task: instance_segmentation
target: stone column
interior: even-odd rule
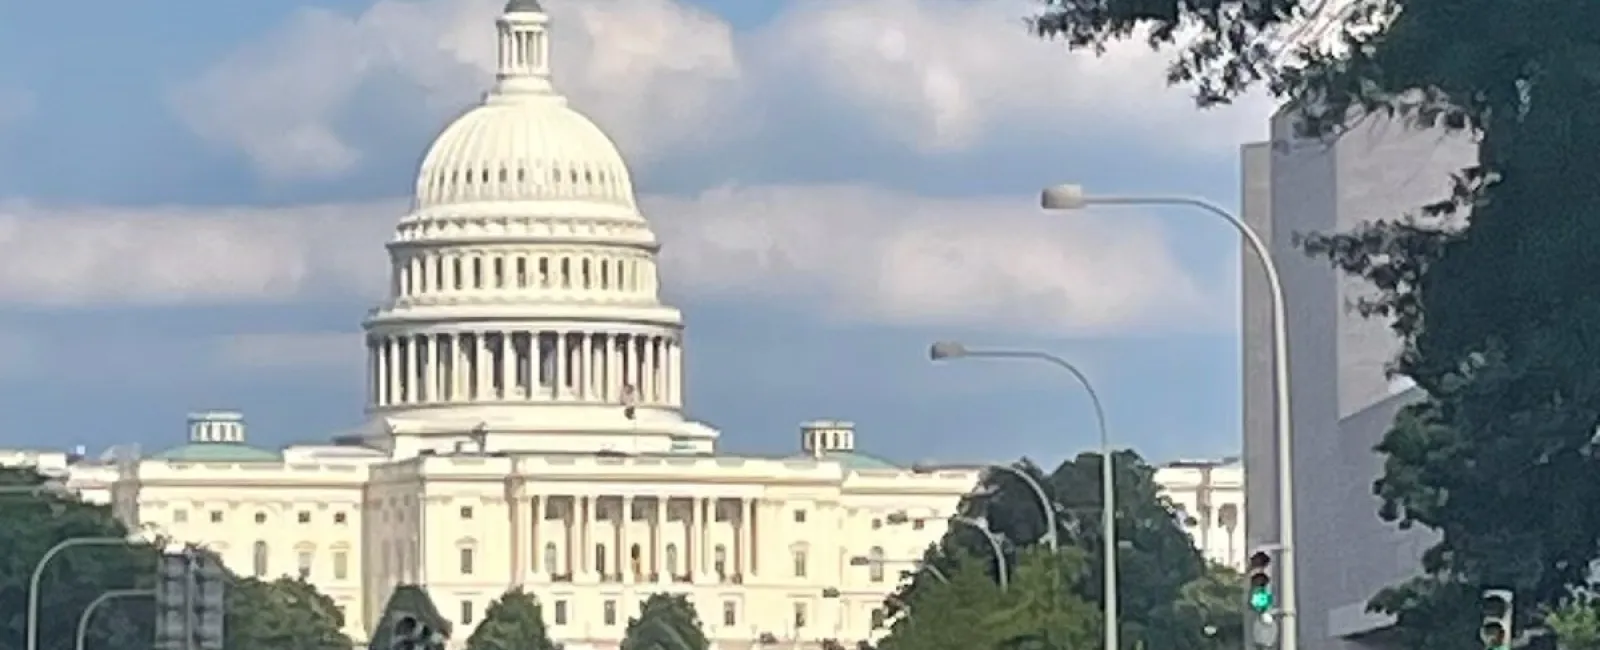
[[[652,538],[653,572],[657,574],[657,582],[668,583],[672,582],[672,572],[677,569],[668,565],[666,561],[666,531],[668,523],[668,497],[658,496],[656,500],[655,516],[652,521]]]
[[[671,373],[669,377],[670,396],[669,400],[672,404],[682,406],[682,383],[684,376],[682,365],[682,347],[679,341],[673,340],[670,346],[670,359]]]
[[[580,519],[581,525],[581,539],[579,555],[585,576],[592,576],[596,569],[594,565],[592,526],[596,508],[596,503],[593,496],[581,496],[583,505]]]
[[[751,576],[753,564],[752,537],[751,532],[751,516],[754,499],[739,499],[739,515],[736,521],[737,528],[736,535],[738,550],[738,555],[736,572],[746,579]]]
[[[549,581],[551,572],[547,570],[545,559],[546,555],[545,548],[546,542],[543,527],[548,509],[548,499],[546,495],[540,494],[533,497],[530,501],[530,508],[532,513],[531,538],[531,547],[533,554],[532,574],[540,577],[545,581]]]
[[[405,402],[410,403],[420,402],[419,387],[417,377],[421,363],[421,354],[417,336],[405,336],[407,347],[406,351],[408,362],[403,383],[405,394]]]
[[[525,502],[517,492],[508,490],[505,499],[510,527],[509,544],[510,572],[508,578],[508,584],[519,585],[523,583],[526,572],[524,557],[526,550],[524,528],[524,524],[526,517],[523,508]]]
[[[607,335],[605,350],[603,352],[606,364],[604,398],[608,402],[615,402],[620,401],[620,392],[623,382],[620,378],[620,353],[618,345],[623,336],[616,334]]]
[[[465,334],[457,332],[451,335],[453,357],[452,378],[453,384],[452,399],[458,401],[471,398],[467,393],[470,382],[470,355],[467,348],[468,340]]]
[[[567,510],[563,516],[564,542],[564,571],[571,579],[575,579],[581,568],[581,556],[576,555],[576,550],[580,545],[578,529],[579,502],[577,496],[568,496],[567,501]]]
[[[473,362],[475,382],[472,399],[476,401],[484,401],[490,398],[490,385],[491,369],[488,337],[484,331],[474,332],[474,355]]]
[[[698,537],[700,569],[701,575],[710,576],[713,572],[713,566],[711,550],[710,531],[715,518],[715,499],[703,498],[697,500],[697,506],[701,512],[697,520],[698,525],[696,533]]]
[[[515,349],[513,343],[513,334],[509,331],[500,333],[500,345],[499,370],[501,382],[499,396],[500,400],[508,400],[513,399],[515,379]]]
[[[373,406],[381,406],[387,403],[388,350],[386,337],[378,337],[373,341],[371,352],[374,359],[373,392]]]
[[[586,332],[580,334],[580,351],[578,369],[578,397],[586,402],[593,399],[594,388],[593,335]]]
[[[629,535],[631,526],[634,501],[633,496],[621,496],[620,512],[618,513],[617,530],[617,553],[623,581],[630,584],[637,581],[637,574],[633,561],[632,546]],[[640,556],[641,564],[643,560],[642,551]]]
[[[568,332],[558,331],[555,336],[555,351],[556,357],[553,396],[559,400],[564,398],[568,393],[567,376],[570,360],[570,349],[568,343]]]

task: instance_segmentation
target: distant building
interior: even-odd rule
[[[1308,257],[1295,243],[1299,235],[1348,231],[1367,221],[1397,218],[1447,196],[1451,174],[1475,162],[1475,145],[1467,137],[1414,129],[1376,115],[1360,121],[1334,143],[1297,139],[1289,115],[1274,116],[1271,141],[1242,147],[1242,217],[1268,241],[1286,288],[1292,388],[1298,588],[1299,643],[1303,650],[1347,650],[1374,643],[1372,634],[1393,622],[1365,612],[1365,603],[1378,589],[1416,574],[1421,553],[1433,540],[1426,530],[1401,531],[1379,520],[1371,486],[1382,470],[1382,459],[1373,451],[1399,408],[1413,395],[1406,386],[1391,382],[1384,371],[1400,346],[1387,322],[1354,314],[1352,306],[1369,289],[1362,280],[1335,271],[1325,260]],[[1247,539],[1253,544],[1278,542],[1278,471],[1272,363],[1270,296],[1257,258],[1247,251],[1242,262],[1244,463],[1247,487]]]
[[[492,90],[438,136],[420,167],[412,212],[400,219],[387,248],[392,262],[390,296],[366,317],[367,421],[337,443],[267,450],[250,444],[242,413],[210,410],[189,416],[188,443],[148,455],[127,450],[92,460],[62,454],[0,455],[0,463],[40,466],[134,525],[211,548],[237,573],[265,577],[301,575],[338,603],[356,640],[367,639],[386,599],[399,583],[423,583],[464,642],[492,600],[514,585],[540,597],[552,636],[570,647],[615,648],[644,597],[662,591],[690,595],[717,648],[750,648],[765,636],[793,648],[818,648],[826,638],[851,643],[879,636],[883,598],[897,585],[901,561],[920,557],[979,478],[979,468],[903,468],[859,451],[857,429],[849,422],[819,421],[801,425],[797,454],[770,458],[723,456],[715,447],[721,432],[685,416],[683,316],[660,300],[656,236],[636,205],[628,167],[610,139],[551,86],[547,17],[534,0],[511,0],[497,21],[498,69]]]
[[[1178,461],[1161,466],[1156,470],[1155,481],[1177,509],[1182,525],[1208,560],[1237,569],[1242,569],[1247,550],[1245,539],[1245,512],[1244,469],[1237,457],[1211,461]]]

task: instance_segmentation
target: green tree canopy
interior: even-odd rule
[[[555,650],[558,646],[549,638],[541,606],[536,597],[518,588],[514,588],[490,604],[483,619],[472,632],[466,642],[467,650]]]
[[[13,490],[46,485],[47,478],[28,468],[0,468],[0,491],[0,510],[0,587],[0,648],[17,649],[25,647],[29,580],[35,568],[50,548],[68,539],[88,537],[126,539],[130,532],[113,516],[108,506],[90,504],[62,491],[17,492]],[[144,543],[131,543],[124,545],[79,546],[57,554],[44,569],[39,595],[40,613],[38,640],[41,650],[73,650],[79,617],[91,600],[111,589],[150,588],[155,581],[157,550]],[[149,599],[119,599],[99,607],[87,642],[90,648],[146,649],[153,634],[154,611]]]
[[[694,606],[684,595],[657,593],[648,597],[641,605],[640,614],[629,620],[621,646],[622,650],[707,650],[710,644]]]
[[[225,621],[226,647],[253,650],[350,650],[353,641],[341,631],[345,623],[342,614],[334,601],[303,580],[287,578],[265,581],[248,577],[234,579],[227,595],[228,611]]]
[[[1084,554],[1073,549],[1055,556],[1042,547],[1033,547],[1019,554],[1014,579],[1005,590],[989,577],[993,558],[962,554],[949,558],[946,582],[937,580],[913,592],[879,646],[880,650],[966,650],[971,648],[1032,647],[1069,649],[1095,646],[1101,630],[1098,609],[1068,588],[1086,574]]]
[[[1177,514],[1154,482],[1154,469],[1132,451],[1114,453],[1120,615],[1123,641],[1131,647],[1142,639],[1150,648],[1192,638],[1193,629],[1172,627],[1186,625],[1174,610],[1185,586],[1205,576],[1206,564],[1177,519]],[[1036,480],[1044,489],[1056,512],[1059,544],[1083,556],[1083,577],[1062,583],[1077,597],[1093,603],[1103,603],[1103,546],[1101,487],[1102,456],[1086,452],[1064,463],[1048,476],[1027,460],[1016,464],[1016,468]],[[1044,545],[1048,528],[1040,499],[1025,482],[1010,472],[990,472],[974,494],[964,499],[959,511],[965,516],[985,518],[991,530],[1008,542],[1008,562],[1015,563],[1015,551]],[[989,559],[993,551],[981,532],[970,526],[957,525],[925,555],[924,562],[941,569],[952,570],[950,553]],[[899,602],[911,602],[916,591],[937,581],[925,570],[900,590],[887,606],[892,613]]]
[[[1374,114],[1397,115],[1411,125],[1469,131],[1479,145],[1477,160],[1454,179],[1454,192],[1408,214],[1368,215],[1379,222],[1347,233],[1323,233],[1308,239],[1307,249],[1371,284],[1375,295],[1361,306],[1367,313],[1390,317],[1404,344],[1393,371],[1414,381],[1424,395],[1400,414],[1377,449],[1385,458],[1384,472],[1373,488],[1382,501],[1381,516],[1403,527],[1422,525],[1441,534],[1423,558],[1420,577],[1374,596],[1372,608],[1395,615],[1410,648],[1446,648],[1473,637],[1474,600],[1483,584],[1515,589],[1519,627],[1526,629],[1585,581],[1600,544],[1600,484],[1594,440],[1600,412],[1600,299],[1588,281],[1600,268],[1590,243],[1600,237],[1600,118],[1600,77],[1592,73],[1600,58],[1592,27],[1600,22],[1600,4],[1585,0],[1553,0],[1534,5],[1483,0],[1357,0],[1337,27],[1342,47],[1283,59],[1273,41],[1316,7],[1347,4],[1289,0],[1055,0],[1041,10],[1036,30],[1076,47],[1094,48],[1131,36],[1172,44],[1184,26],[1200,33],[1175,59],[1170,80],[1194,84],[1202,104],[1228,100],[1261,80],[1299,116],[1304,134],[1335,136],[1355,119]]]
[[[1585,594],[1569,598],[1545,617],[1545,622],[1555,637],[1559,650],[1600,650],[1600,602],[1591,595]]]

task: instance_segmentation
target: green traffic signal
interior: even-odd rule
[[[1264,613],[1271,609],[1273,602],[1273,596],[1271,592],[1263,587],[1252,591],[1249,595],[1248,603],[1251,608],[1258,613]]]

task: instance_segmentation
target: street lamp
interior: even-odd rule
[[[1275,260],[1262,238],[1239,217],[1207,200],[1189,197],[1139,196],[1088,196],[1080,185],[1062,184],[1044,189],[1041,194],[1041,208],[1048,210],[1080,210],[1092,205],[1182,206],[1200,209],[1226,221],[1238,232],[1261,261],[1270,292],[1273,322],[1273,361],[1278,463],[1279,517],[1280,573],[1282,593],[1278,614],[1291,620],[1296,611],[1295,563],[1292,556],[1294,531],[1292,428],[1285,292]],[[1297,650],[1297,630],[1292,620],[1282,627],[1280,645],[1283,650]]]
[[[982,518],[962,517],[953,517],[950,521],[973,527],[981,533],[990,546],[996,562],[998,584],[1002,591],[1009,591],[1009,578],[1007,562],[1002,546],[996,535],[990,528],[986,519]]]
[[[54,557],[68,549],[81,546],[123,546],[129,543],[129,539],[118,537],[77,537],[63,540],[47,550],[35,566],[30,579],[28,597],[26,650],[38,650],[39,614],[39,598],[40,584],[45,568]]]
[[[121,598],[154,597],[156,591],[147,589],[123,589],[107,591],[101,594],[89,603],[79,617],[75,639],[75,650],[85,650],[87,635],[92,618],[100,606],[111,600]]]
[[[1045,362],[1067,371],[1081,384],[1090,399],[1098,430],[1102,461],[1102,511],[1105,607],[1105,646],[1107,650],[1117,650],[1119,625],[1117,583],[1117,547],[1115,525],[1115,489],[1113,453],[1102,403],[1091,381],[1078,367],[1060,357],[1043,351],[995,349],[973,349],[953,340],[933,343],[928,353],[933,361],[970,358],[1016,359]],[[1047,515],[1052,525],[1051,535],[1054,539],[1054,503],[1047,503]]]

